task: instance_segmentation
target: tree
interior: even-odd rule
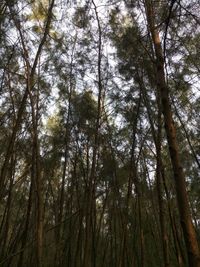
[[[199,266],[199,256],[198,252],[200,211],[199,206],[199,98],[198,94],[199,84],[199,25],[198,1],[184,2],[170,1],[92,1],[85,0],[71,1],[44,1],[23,1],[3,1],[0,5],[0,78],[0,200],[0,265],[17,267],[52,266],[115,266],[119,267],[140,266],[173,266],[178,267]]]

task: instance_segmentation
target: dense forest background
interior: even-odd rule
[[[200,1],[152,0],[76,0],[0,0],[0,266],[5,267],[143,267],[200,267],[199,243],[200,239],[200,56]]]

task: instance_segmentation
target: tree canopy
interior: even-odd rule
[[[133,267],[200,267],[200,115],[200,32],[199,1],[108,0],[79,0],[75,1],[57,0],[2,0],[0,4],[0,221],[0,266],[5,267]]]

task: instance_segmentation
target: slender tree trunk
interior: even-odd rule
[[[32,122],[32,132],[31,130],[32,138],[32,177],[34,184],[35,195],[36,229],[36,266],[38,267],[42,267],[43,242],[43,190],[43,186],[41,174],[40,159],[40,150],[38,133],[39,113],[39,98],[40,92],[39,83],[36,91],[35,89],[35,92],[31,90],[32,88],[32,81],[28,76],[27,81],[28,93],[29,95],[31,108]],[[38,68],[38,78],[39,76],[39,71],[40,65]]]
[[[29,78],[30,88],[28,85],[26,88],[19,107],[15,123],[14,127],[13,125],[12,133],[9,140],[7,150],[5,156],[5,158],[2,165],[0,176],[0,199],[1,201],[3,191],[8,169],[8,165],[10,161],[12,154],[15,142],[16,136],[20,127],[22,120],[23,114],[25,109],[29,91],[33,89],[34,78],[39,58],[42,52],[42,50],[47,38],[49,30],[52,17],[52,12],[54,5],[54,1],[56,0],[52,0],[49,6],[44,33],[40,43],[38,47],[36,55],[31,69],[30,66],[28,51],[25,43],[23,34],[22,32],[20,23],[16,16],[15,12],[12,5],[10,1],[6,0],[6,5],[7,5],[10,12],[10,15],[20,36],[20,40],[22,45],[23,57],[25,63],[26,73],[25,71],[25,76],[28,80]]]
[[[136,163],[135,152],[136,137],[138,120],[139,120],[139,115],[141,103],[141,93],[138,101],[136,114],[132,116],[134,116],[132,124],[132,144],[130,162],[130,170],[128,186],[127,201],[127,210],[129,209],[130,201],[132,193],[132,184],[134,184],[135,188],[135,192],[137,201],[139,229],[140,253],[140,263],[141,267],[144,267],[145,262],[144,243],[144,238],[142,216],[142,196],[141,192],[140,183],[137,171],[137,167]],[[127,224],[125,227],[125,231],[127,232]]]
[[[41,267],[42,265],[42,260],[43,240],[43,194],[41,176],[40,163],[39,146],[38,139],[37,124],[34,117],[34,111],[32,111],[33,117],[33,140],[32,147],[33,145],[32,152],[32,175],[34,180],[35,200],[35,204],[36,224],[36,263],[35,263],[37,267]]]
[[[10,225],[12,202],[13,185],[14,181],[15,166],[16,162],[15,155],[14,153],[11,159],[10,170],[10,182],[8,195],[7,204],[5,210],[6,215],[5,220],[5,225],[3,228],[3,234],[1,242],[1,248],[0,255],[2,259],[6,254],[6,250],[8,250],[8,245],[9,241],[8,238],[10,229]]]
[[[181,223],[183,231],[185,241],[188,255],[188,260],[191,267],[200,267],[200,256],[197,238],[194,227],[192,223],[188,199],[184,174],[180,159],[178,146],[176,136],[176,131],[174,123],[172,117],[172,112],[169,99],[169,89],[166,83],[165,78],[164,63],[164,59],[159,33],[155,25],[154,20],[155,16],[153,8],[151,1],[147,0],[145,1],[146,7],[146,13],[148,24],[150,30],[156,57],[156,66],[157,88],[161,95],[162,107],[163,116],[164,116],[165,127],[171,160],[174,174],[176,190],[177,200],[180,216]]]
[[[160,99],[159,96],[157,100],[158,104],[158,127],[156,145],[156,149],[157,165],[156,174],[157,190],[158,198],[159,212],[159,216],[161,229],[161,233],[163,246],[164,262],[164,266],[167,267],[169,266],[169,259],[168,242],[168,238],[166,228],[165,217],[165,213],[164,211],[165,209],[162,194],[162,173],[161,144],[161,129],[162,131],[161,124],[161,114]]]
[[[165,221],[164,204],[162,194],[162,163],[161,144],[162,138],[161,134],[162,130],[162,118],[161,105],[161,101],[159,92],[157,92],[157,97],[156,95],[157,101],[158,110],[157,121],[158,128],[157,131],[157,135],[156,133],[154,125],[152,118],[152,113],[147,93],[143,84],[142,80],[138,72],[138,79],[143,96],[145,106],[146,106],[152,133],[156,149],[156,160],[157,164],[156,169],[156,177],[157,191],[159,210],[159,216],[161,232],[161,236],[163,249],[164,261],[164,266],[167,267],[169,266],[169,257],[168,240],[168,236],[167,234]]]
[[[174,226],[173,217],[170,202],[169,190],[168,190],[166,182],[165,173],[163,163],[161,167],[162,177],[163,183],[165,192],[167,199],[168,215],[169,214],[170,223],[172,231],[173,238],[175,249],[175,251],[177,259],[178,265],[179,267],[183,267],[184,265],[183,257],[182,257],[181,253],[181,249],[177,241],[177,235],[176,228]]]
[[[189,145],[190,149],[194,159],[195,159],[197,165],[200,170],[200,162],[194,149],[192,143],[191,143],[189,134],[187,130],[183,121],[182,120],[178,110],[176,107],[175,103],[174,102],[172,98],[172,102],[175,110],[175,113],[180,122],[182,128],[185,134],[185,136]]]
[[[31,214],[32,202],[32,191],[33,185],[32,187],[32,182],[31,182],[29,194],[29,198],[27,208],[26,215],[25,224],[24,228],[25,226],[22,236],[21,247],[21,251],[20,253],[18,262],[17,267],[19,267],[23,266],[24,250],[27,240],[28,235],[28,231],[29,227]]]
[[[94,1],[92,0],[93,5],[98,27],[98,61],[97,65],[98,79],[98,92],[97,111],[97,115],[95,129],[94,143],[92,159],[91,171],[89,179],[88,188],[88,192],[86,212],[86,225],[85,248],[85,253],[83,266],[85,267],[96,266],[96,197],[95,199],[96,191],[96,172],[97,160],[99,145],[99,136],[100,122],[102,107],[102,93],[103,89],[102,78],[101,66],[102,56],[102,31],[100,22],[96,5]]]

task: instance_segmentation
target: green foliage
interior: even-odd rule
[[[83,6],[85,7],[80,7],[76,8],[76,10],[73,17],[73,23],[79,28],[86,28],[88,25],[89,24],[88,9],[87,5]]]
[[[97,105],[96,101],[95,101],[91,91],[87,90],[89,91],[83,91],[85,92],[76,95],[76,94],[72,96],[72,105],[73,103],[72,111],[73,121],[79,124],[77,125],[83,129],[84,129],[84,127],[89,130],[89,129],[94,130],[97,113]]]
[[[5,261],[4,267],[36,266],[37,219],[38,204],[42,205],[43,235],[43,266],[55,267],[70,266],[109,266],[138,267],[142,266],[142,250],[146,267],[164,266],[159,216],[158,187],[156,176],[157,158],[155,141],[158,136],[158,98],[155,71],[155,53],[145,17],[145,9],[141,1],[55,1],[52,18],[46,40],[42,45],[50,0],[35,1],[22,1],[7,1],[12,7],[11,12],[5,4],[0,4],[0,150],[0,183],[5,164],[6,174],[5,181],[1,184],[2,200],[0,206],[0,265]],[[200,35],[197,28],[197,2],[176,4],[172,11],[166,37],[165,32],[170,3],[166,1],[152,2],[156,11],[155,20],[162,39],[163,49],[165,36],[165,60],[166,80],[169,87],[182,164],[185,172],[192,213],[196,229],[199,234],[200,206],[199,170],[194,155],[199,159],[200,144],[199,139],[199,112],[200,108],[199,87],[199,47]],[[186,255],[179,219],[173,175],[164,128],[163,118],[161,118],[161,156],[165,178],[165,188],[162,179],[161,186],[164,218],[169,247],[170,266],[178,266],[176,242],[180,247],[183,255]],[[26,92],[37,51],[42,48],[34,74],[31,78],[32,87]],[[101,78],[101,108],[98,112],[99,78]],[[189,146],[185,132],[177,114],[181,117],[191,143]],[[39,196],[38,178],[41,183],[41,200]],[[83,263],[88,245],[87,262]],[[23,265],[19,260],[23,251]],[[98,26],[97,16],[98,14],[101,31]],[[9,161],[5,159],[10,154]]]

